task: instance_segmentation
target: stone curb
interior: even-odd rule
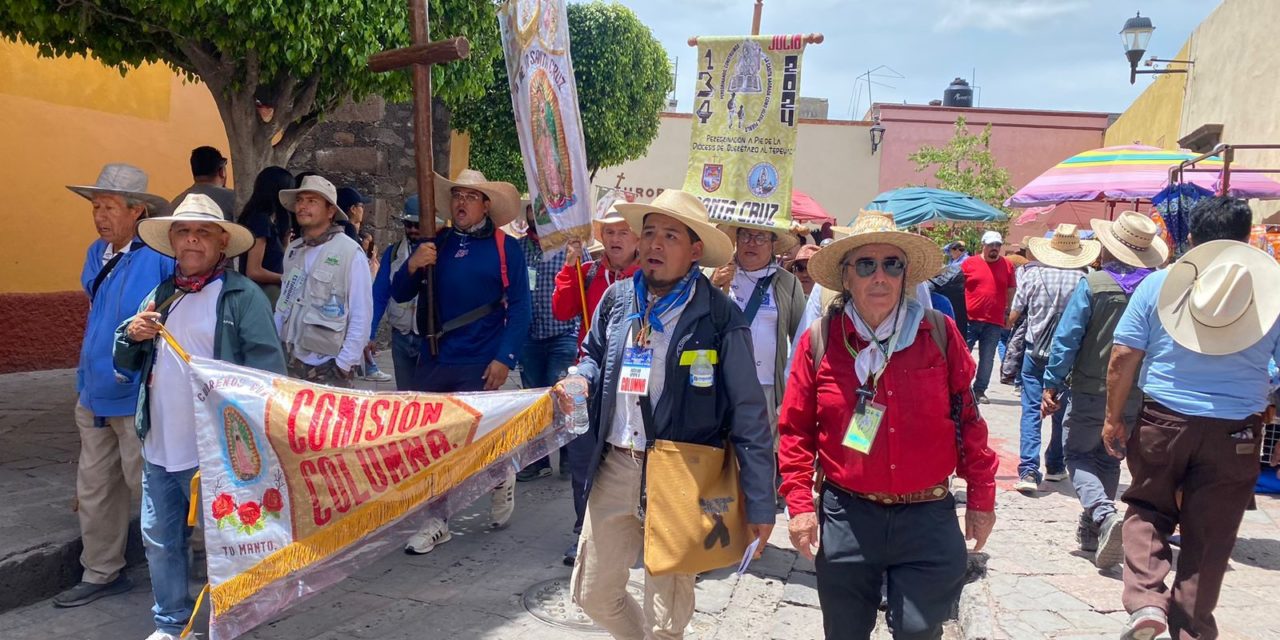
[[[968,561],[968,575],[972,576],[963,587],[958,604],[958,624],[963,640],[994,640],[993,604],[988,583],[986,565],[988,557],[986,553],[970,553]]]
[[[82,570],[79,560],[83,545],[80,537],[67,540],[47,542],[29,551],[4,559],[0,564],[0,613],[46,599],[76,584],[82,575]],[[143,548],[139,517],[133,517],[129,525],[129,535],[126,548],[126,569],[145,565],[145,553]]]

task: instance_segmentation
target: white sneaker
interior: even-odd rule
[[[377,382],[388,382],[392,380],[393,376],[382,371],[376,371],[362,376],[363,380]]]
[[[1047,472],[1044,477],[1045,481],[1057,482],[1065,480],[1069,478],[1069,473],[1065,470],[1055,472]]]
[[[146,638],[146,640],[179,640],[179,636],[158,630],[156,630],[151,635]]]
[[[510,476],[495,488],[491,495],[491,529],[501,529],[507,525],[514,511],[515,505],[515,487],[516,481],[514,475]]]
[[[432,518],[422,529],[411,537],[406,544],[405,553],[412,555],[423,555],[429,553],[436,547],[450,540],[451,533],[448,527],[448,522],[437,518]]]

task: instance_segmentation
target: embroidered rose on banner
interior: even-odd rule
[[[262,506],[269,516],[273,517],[278,519],[284,506],[281,492],[275,488],[269,488],[264,494],[262,498]]]
[[[212,503],[211,512],[217,523],[219,529],[229,524],[234,524],[228,520],[232,519],[237,507],[234,498],[230,495],[226,493],[220,493]]]
[[[237,529],[242,533],[250,533],[262,530],[265,526],[261,519],[261,506],[256,502],[251,501],[241,504],[237,510],[237,513],[240,523]]]

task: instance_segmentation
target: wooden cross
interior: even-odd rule
[[[617,175],[617,180],[615,185],[615,189],[618,189],[625,178],[625,173],[621,173]]]
[[[437,42],[430,41],[428,9],[428,0],[409,0],[410,26],[412,42],[408,47],[380,52],[369,57],[367,67],[375,73],[386,72],[407,67],[412,67],[414,141],[420,209],[420,223],[426,240],[434,239],[436,231],[431,104],[432,100],[431,65],[468,58],[470,44],[463,36]],[[423,292],[428,305],[427,320],[427,335],[432,355],[438,354],[433,269],[427,266]]]

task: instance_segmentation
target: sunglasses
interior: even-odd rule
[[[886,275],[892,278],[896,278],[900,277],[904,274],[906,267],[906,262],[902,258],[896,257],[887,257],[879,262],[870,258],[862,258],[855,260],[852,264],[858,277],[866,278],[872,276],[878,268],[882,269]],[[848,263],[844,263],[846,267],[851,265]]]
[[[807,272],[807,263],[798,262],[791,265],[791,271],[794,273],[803,273]]]
[[[416,229],[420,227],[419,222],[403,221],[403,226],[406,228],[411,228]]]

